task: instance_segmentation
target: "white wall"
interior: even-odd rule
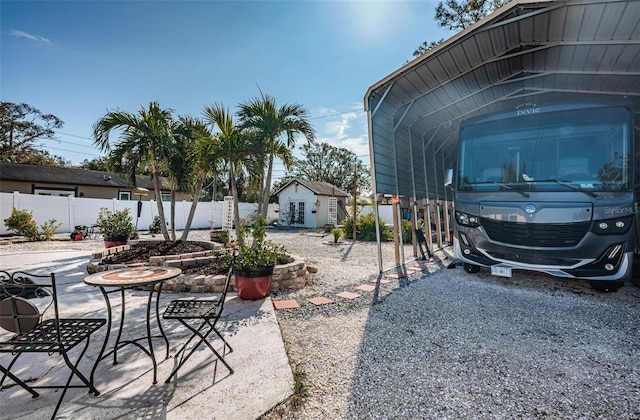
[[[389,226],[393,226],[393,205],[379,205],[378,207],[379,217]],[[364,215],[374,213],[374,208],[371,206],[363,206],[359,214]]]
[[[12,233],[7,230],[3,221],[10,216],[13,208],[31,211],[38,226],[51,219],[55,219],[63,224],[57,229],[57,233],[71,232],[76,225],[90,225],[95,223],[101,207],[105,207],[111,210],[122,210],[129,207],[135,225],[136,221],[138,201],[131,200],[123,201],[115,199],[102,199],[71,197],[41,196],[15,193],[0,193],[0,234]],[[222,218],[223,202],[198,202],[191,229],[204,229],[210,227],[210,221],[213,220],[213,227],[221,227]],[[137,222],[138,229],[142,231],[147,230],[153,219],[158,213],[156,201],[142,201],[141,215]],[[184,229],[190,210],[191,202],[182,201],[176,203],[176,226],[178,230]],[[256,211],[257,203],[239,203],[240,218],[245,218]],[[274,204],[270,204],[266,220],[270,222],[277,219],[277,215]],[[169,223],[170,217],[170,202],[163,202],[165,217]]]

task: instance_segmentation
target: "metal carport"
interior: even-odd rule
[[[445,169],[456,166],[458,126],[462,120],[482,114],[536,104],[610,96],[630,98],[634,103],[637,114],[640,109],[640,0],[590,0],[538,1],[515,0],[389,75],[369,88],[364,101],[368,117],[369,139],[374,197],[383,194],[419,199],[443,200],[452,195],[443,188]],[[636,136],[640,129],[636,124]]]

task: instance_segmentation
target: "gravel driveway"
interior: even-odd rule
[[[307,374],[302,381],[309,390],[301,408],[284,403],[263,416],[263,420],[280,419],[392,419],[529,418],[640,419],[640,289],[628,283],[616,293],[606,294],[595,292],[584,282],[558,280],[544,275],[518,272],[510,279],[494,277],[487,273],[469,274],[460,269],[446,269],[442,263],[430,265],[428,271],[386,284],[379,284],[374,292],[361,292],[354,288],[377,278],[377,246],[370,243],[326,245],[330,238],[292,232],[269,232],[268,238],[280,243],[318,268],[313,283],[300,291],[274,293],[272,299],[295,299],[302,308],[276,311],[286,347],[295,370]],[[15,250],[37,246],[45,252],[47,247],[100,250],[99,242],[76,242],[10,245]],[[392,244],[383,244],[384,269],[391,267],[394,261]],[[334,300],[333,304],[317,306],[311,304],[305,299],[319,296]],[[362,297],[351,301],[337,296],[342,291],[358,292]],[[193,231],[189,238],[205,238],[208,231]],[[407,245],[405,255],[411,258],[411,249]]]
[[[640,289],[628,283],[616,293],[604,294],[593,291],[586,282],[560,280],[541,274],[517,273],[510,279],[494,277],[486,272],[467,274],[461,268],[447,269],[441,263],[427,275],[413,275],[407,280],[379,286],[378,293],[357,291],[354,287],[377,277],[377,249],[375,244],[358,243],[340,247],[323,245],[319,239],[300,235],[290,236],[288,248],[319,266],[315,284],[299,292],[273,297],[277,299],[297,299],[300,309],[278,311],[277,315],[290,357],[298,370],[306,372],[307,397],[302,408],[294,409],[285,404],[265,415],[264,419],[313,419],[534,418],[640,419]],[[324,296],[334,300],[334,304],[317,307],[304,300],[314,296]],[[343,291],[359,292],[363,296],[353,302],[334,295]],[[392,244],[384,244],[385,268],[393,265]],[[408,259],[412,254],[407,246],[405,253]]]

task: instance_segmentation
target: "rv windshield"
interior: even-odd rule
[[[572,189],[585,192],[629,190],[631,182],[632,156],[629,122],[629,110],[624,107],[608,107],[567,110],[535,114],[521,117],[495,118],[489,121],[467,124],[460,129],[460,161],[458,187],[461,191],[496,191],[500,190],[533,191],[565,191]]]

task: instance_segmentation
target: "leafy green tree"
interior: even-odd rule
[[[485,17],[493,11],[501,7],[510,0],[446,0],[443,2],[441,1],[436,8],[435,18],[439,25],[450,30],[463,30]]]
[[[63,126],[62,120],[51,114],[44,114],[39,110],[25,103],[18,104],[4,101],[0,103],[0,157],[2,161],[9,162],[53,166],[69,166],[69,162],[63,158],[38,149],[37,142],[44,139],[53,139],[55,134],[54,130]]]
[[[261,195],[258,209],[259,213],[266,217],[270,193],[274,159],[283,152],[282,145],[286,145],[289,150],[295,147],[296,134],[301,134],[310,142],[315,142],[315,132],[308,120],[308,112],[301,104],[295,104],[278,106],[274,97],[260,93],[260,98],[255,98],[240,104],[238,114],[241,120],[241,127],[255,137],[262,147],[256,149],[266,156],[266,164],[260,172],[264,173],[265,168],[267,174],[260,187]],[[286,137],[286,143],[281,141],[281,137]]]
[[[418,57],[428,51],[434,48],[443,42],[444,42],[444,38],[441,39],[437,41],[427,42],[426,41],[421,44],[413,53],[413,57]]]
[[[441,0],[435,10],[435,19],[441,27],[454,31],[459,31],[463,30],[482,19],[495,10],[506,4],[509,0]],[[432,49],[444,41],[444,38],[438,41],[424,42],[413,52],[413,56],[417,57]]]
[[[102,118],[96,122],[93,128],[94,142],[102,151],[109,152],[111,160],[123,163],[127,170],[126,174],[131,186],[136,186],[136,179],[135,175],[139,167],[147,169],[153,178],[155,197],[161,222],[160,227],[165,240],[169,240],[169,234],[166,225],[166,220],[162,203],[160,175],[167,165],[167,157],[173,141],[173,125],[172,110],[162,110],[157,102],[150,102],[148,109],[141,107],[137,114],[130,113],[118,110],[109,112]],[[122,130],[120,138],[112,148],[109,140],[109,134],[114,130]]]
[[[298,177],[312,181],[318,181],[327,182],[332,184],[347,192],[352,192],[354,188],[354,165],[356,166],[357,182],[358,191],[369,191],[371,188],[371,181],[370,172],[358,158],[354,153],[347,149],[335,147],[327,143],[316,143],[312,144],[303,144],[302,149],[306,159],[294,158],[293,177]]]
[[[107,157],[100,157],[89,160],[85,159],[79,164],[80,168],[90,170],[105,171],[109,171],[113,170],[112,164]]]

